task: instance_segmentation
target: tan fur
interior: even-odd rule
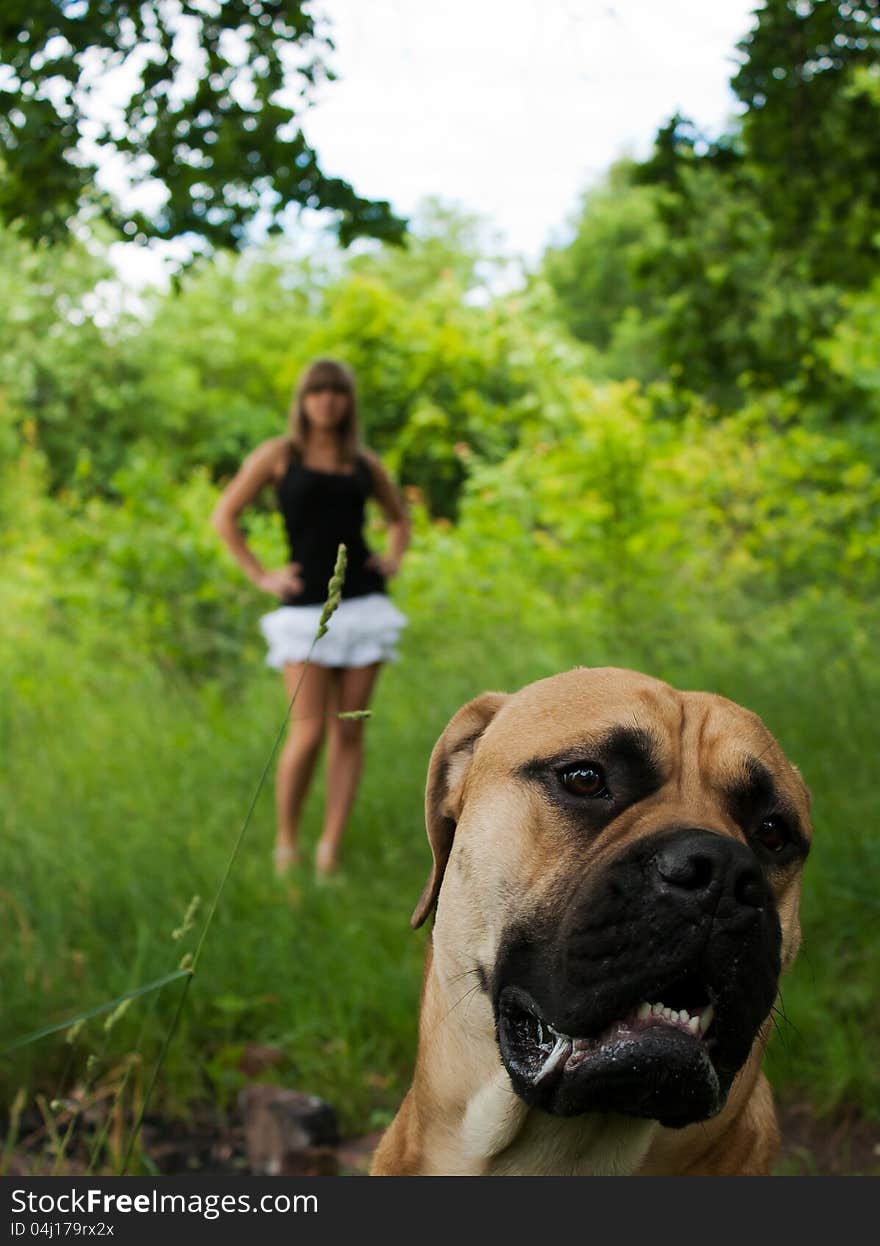
[[[427,785],[426,820],[435,865],[412,919],[419,926],[436,902],[436,918],[425,967],[416,1064],[412,1086],[374,1156],[372,1174],[494,1175],[533,1174],[755,1175],[769,1172],[778,1142],[775,1108],[761,1065],[766,1034],[759,1036],[720,1113],[709,1121],[673,1131],[653,1121],[598,1113],[564,1119],[530,1109],[514,1092],[498,1053],[491,1002],[475,981],[475,964],[493,966],[504,925],[522,913],[556,911],[576,878],[598,870],[638,838],[679,821],[743,839],[720,798],[722,785],[737,775],[745,755],[759,756],[807,827],[809,797],[800,776],[757,716],[714,694],[678,691],[654,678],[615,668],[578,669],[527,686],[516,694],[486,693],[457,712],[432,751]],[[573,843],[570,828],[529,786],[512,780],[515,769],[540,751],[546,755],[589,742],[618,724],[649,729],[662,754],[666,780],[655,794],[624,811],[591,844]],[[791,963],[799,945],[800,869],[793,866],[775,871],[771,879],[783,932],[782,967]]]

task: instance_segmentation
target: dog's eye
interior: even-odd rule
[[[755,837],[763,848],[767,851],[774,854],[782,852],[788,844],[790,839],[787,826],[781,818],[773,816],[762,819],[755,833]]]
[[[560,771],[560,779],[565,789],[574,795],[584,797],[595,797],[605,794],[605,777],[600,767],[591,763],[585,763],[567,767]]]

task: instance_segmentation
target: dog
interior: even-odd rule
[[[577,668],[506,694],[488,691],[459,709],[430,755],[425,804],[434,867],[411,921],[418,928],[437,906],[423,977],[417,1059],[411,1088],[374,1154],[371,1175],[763,1175],[772,1169],[779,1141],[774,1102],[761,1065],[782,975],[798,951],[801,873],[811,840],[810,795],[799,773],[757,715],[716,694],[682,691],[641,673],[615,668]]]

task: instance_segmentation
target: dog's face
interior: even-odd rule
[[[809,847],[809,795],[797,771],[757,717],[718,695],[682,691],[632,671],[580,668],[528,686],[514,695],[487,693],[458,712],[433,752],[425,807],[436,866],[412,922],[421,923],[440,894],[434,933],[434,969],[450,983],[472,973],[491,1012],[500,1055],[516,1093],[530,1105],[559,1116],[609,1111],[651,1119],[678,1128],[718,1113],[738,1070],[765,1040],[780,974],[799,946],[798,904],[801,869]]]

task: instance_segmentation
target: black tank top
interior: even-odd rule
[[[310,605],[324,603],[335,564],[339,543],[347,546],[347,567],[342,592],[343,599],[386,591],[385,578],[365,564],[371,553],[363,537],[365,503],[374,490],[373,474],[364,458],[358,456],[353,471],[348,473],[326,472],[305,467],[297,455],[292,454],[287,470],[277,485],[277,495],[287,534],[291,560],[300,564],[304,586],[300,594],[283,598],[284,605]]]

